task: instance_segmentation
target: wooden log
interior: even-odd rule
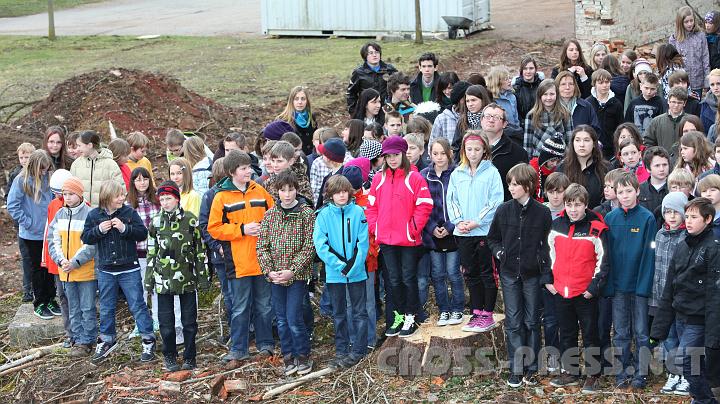
[[[497,325],[494,329],[483,333],[465,332],[461,329],[471,317],[466,315],[462,324],[449,326],[435,326],[435,319],[431,318],[427,324],[421,326],[415,334],[407,338],[389,337],[378,351],[377,361],[379,369],[384,372],[408,378],[420,376],[438,376],[445,377],[467,375],[474,373],[493,373],[499,368],[501,359],[506,357],[504,336],[503,332],[504,314],[493,314]]]
[[[43,351],[37,351],[37,352],[14,361],[5,364],[0,367],[0,374],[4,371],[35,360],[39,358],[43,355]]]
[[[299,386],[308,381],[316,379],[335,372],[337,370],[330,368],[326,368],[321,370],[309,373],[291,382],[272,389],[263,394],[262,399],[266,400],[293,389]]]
[[[43,355],[50,352],[54,350],[62,347],[62,343],[57,343],[52,345],[40,347],[33,348],[16,353],[7,357],[10,361],[28,356],[33,354],[39,351],[43,352]]]

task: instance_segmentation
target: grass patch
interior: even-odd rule
[[[47,0],[0,0],[0,18],[11,17],[15,17],[43,13],[47,13],[48,8],[48,4]],[[58,10],[76,7],[85,4],[99,2],[103,0],[54,0],[54,10]]]
[[[359,50],[366,39],[322,38],[243,39],[227,37],[162,37],[151,40],[137,40],[131,37],[107,36],[75,37],[60,37],[53,42],[37,37],[0,36],[0,95],[5,103],[34,100],[45,97],[54,85],[75,75],[98,69],[121,67],[164,73],[179,79],[184,86],[203,95],[230,106],[257,105],[284,99],[294,85],[307,85],[318,106],[327,105],[327,99],[344,98],[344,90],[352,70],[360,61]],[[483,40],[474,39],[465,41],[428,41],[423,45],[416,45],[409,41],[383,43],[383,58],[405,71],[412,71],[420,54],[427,51],[439,53],[440,59]]]

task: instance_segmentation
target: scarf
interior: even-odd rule
[[[304,111],[300,112],[294,111],[293,114],[296,125],[301,128],[307,128],[309,125],[309,115],[307,111]]]
[[[469,129],[479,129],[480,127],[482,113],[481,112],[475,113],[468,111],[467,114],[467,118]]]
[[[561,97],[560,101],[562,106],[566,108],[570,113],[571,117],[577,104],[577,99],[576,97],[572,97],[568,102],[564,101]]]

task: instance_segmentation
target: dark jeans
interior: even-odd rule
[[[232,296],[229,279],[227,277],[225,265],[224,263],[212,263],[219,280],[221,288],[221,292],[223,296],[223,300],[226,312],[226,320],[229,328],[231,323],[232,309]]]
[[[30,268],[32,289],[34,296],[34,300],[33,304],[35,308],[42,304],[47,304],[54,300],[56,293],[54,276],[48,272],[46,268],[41,267],[43,244],[43,240],[28,240],[19,238],[19,244],[22,257],[23,269]]]
[[[585,350],[584,354],[585,362],[585,373],[589,375],[598,375],[600,371],[599,345],[598,328],[598,298],[585,299],[582,295],[571,298],[564,298],[559,294],[554,295],[556,315],[558,319],[562,369],[575,376],[580,376],[578,337],[578,326],[582,334],[583,343]]]
[[[611,364],[608,359],[609,355],[608,350],[610,350],[612,341],[611,339],[612,317],[612,297],[598,297],[598,330],[602,367],[605,368],[609,368]]]
[[[422,252],[422,247],[418,246],[403,246],[381,245],[383,252],[383,256],[388,274],[391,290],[390,296],[392,300],[394,309],[403,314],[418,314],[419,308],[419,295],[417,274],[418,272],[418,265]]]
[[[32,284],[32,270],[33,266],[32,261],[30,258],[30,253],[28,250],[27,244],[23,243],[18,236],[18,245],[21,258],[21,265],[23,273],[23,289],[24,295],[28,296],[32,296],[33,291]],[[17,225],[16,228],[17,231]]]
[[[310,352],[310,345],[309,334],[305,323],[303,306],[305,300],[308,295],[306,281],[300,280],[287,286],[271,284],[272,304],[277,321],[277,325],[280,342],[281,350],[283,356],[291,356],[296,358],[301,355],[308,356]]]
[[[195,341],[198,329],[197,318],[197,303],[195,291],[182,294],[179,293],[181,318],[185,349],[183,354],[184,360],[195,359],[196,355],[196,346]],[[163,355],[167,357],[177,357],[174,305],[175,294],[158,294],[158,316],[160,332],[163,342]]]
[[[679,339],[679,344],[675,363],[679,366],[681,361],[682,374],[689,383],[689,391],[694,403],[718,403],[715,399],[705,376],[705,356],[703,353],[704,347],[705,325],[692,325],[688,324],[683,320],[676,318],[675,323]]]
[[[474,310],[494,311],[497,295],[497,286],[494,275],[491,251],[487,243],[486,237],[457,237],[460,262],[464,269],[465,282],[469,290],[471,307]]]
[[[385,265],[384,255],[381,248],[379,255],[378,262],[378,270],[380,273],[379,279],[381,284],[378,288],[378,293],[382,292],[385,306],[385,313],[386,329],[390,329],[394,321],[394,315],[395,307],[393,303],[392,293],[389,276],[387,268]]]
[[[649,371],[650,352],[648,324],[648,298],[639,296],[632,293],[616,292],[613,298],[613,327],[614,331],[613,346],[618,349],[622,368],[616,376],[617,385],[629,378],[644,381]],[[631,349],[634,336],[635,352]]]
[[[252,320],[255,333],[255,344],[258,351],[265,350],[273,351],[275,343],[272,332],[272,320],[273,316],[272,309],[270,283],[261,275],[242,277],[230,280],[233,307],[231,325],[231,352],[243,357],[249,355],[249,328]]]
[[[366,308],[366,281],[346,283],[329,283],[325,285],[332,301],[336,356],[341,357],[350,355],[354,358],[360,358],[366,355],[368,343],[367,342],[367,324],[368,318]],[[358,342],[352,346],[352,352],[350,352],[350,345],[349,328],[347,322],[347,309],[346,292],[350,297],[350,305],[354,314],[353,319],[353,326],[356,331],[355,341]]]
[[[418,263],[418,269],[417,273],[419,302],[418,317],[418,321],[423,321],[428,318],[428,314],[425,308],[428,298],[428,294],[431,277],[431,260],[429,251],[423,248],[421,257]]]
[[[56,275],[52,275],[55,285],[55,287],[62,314],[63,324],[64,330],[65,328],[66,335],[70,340],[75,341],[76,337],[73,333],[70,322],[68,301],[65,290],[63,284],[60,280],[59,275]]]
[[[512,374],[521,375],[526,371],[536,372],[538,367],[538,357],[540,349],[540,293],[538,276],[523,280],[522,278],[506,273],[500,273],[500,278],[505,308],[505,333],[508,351],[508,357]]]
[[[544,347],[551,347],[560,350],[559,335],[559,328],[555,305],[555,297],[549,292],[545,286],[541,284],[540,286],[541,302],[541,314],[543,330],[544,343]]]

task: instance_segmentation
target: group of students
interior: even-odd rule
[[[544,79],[534,58],[524,58],[515,79],[506,67],[493,67],[486,77],[476,73],[463,82],[454,72],[437,73],[438,57],[423,53],[414,80],[381,60],[381,45],[371,42],[361,48],[362,64],[353,71],[346,97],[351,118],[340,131],[318,125],[306,87],[292,88],[284,111],[258,135],[229,132],[212,152],[201,135],[170,128],[165,139],[169,180],[158,184],[146,154],[151,141],[138,131],[102,146],[98,132],[66,132],[62,127],[48,127],[41,151],[26,142],[18,148],[19,167],[8,189],[7,209],[18,225],[25,301],[32,301],[38,318],[63,316],[70,355],[102,362],[118,345],[114,313],[122,290],[142,341],[141,361],[154,360],[156,330],[161,333],[165,369],[179,370],[177,344],[185,344],[182,369],[196,367],[197,292],[209,287],[213,272],[219,279],[230,330],[226,363],[249,359],[251,333],[259,355],[274,354],[273,327],[276,323],[285,375],[306,374],[314,368],[311,353],[314,316],[310,300],[319,277],[324,283],[319,313],[333,317],[336,354],[329,367],[353,367],[385,337],[410,337],[427,321],[428,285],[433,284],[438,313],[436,326],[460,326],[463,332],[487,332],[498,326],[494,316],[498,290],[502,289],[511,386],[534,385],[544,362],[548,371],[563,370],[550,381],[553,386],[577,385],[581,373],[578,349],[578,331],[582,332],[585,364],[583,392],[596,392],[600,374],[613,374],[617,388],[645,388],[649,354],[661,341],[669,374],[663,393],[690,394],[699,402],[714,402],[710,389],[720,382],[712,357],[720,348],[716,317],[720,226],[720,140],[713,136],[720,85],[720,69],[708,70],[708,55],[717,55],[720,13],[707,13],[705,38],[685,6],[678,11],[678,32],[659,50],[657,76],[649,62],[628,51],[618,59],[599,44],[592,48],[589,67],[576,40],[567,41],[551,79]],[[692,370],[688,348],[705,348],[706,360],[699,371]],[[375,322],[385,312],[385,332],[379,337]],[[465,287],[469,294],[470,318],[465,318]],[[689,103],[710,86],[703,102]],[[608,371],[615,354],[620,368]]]

